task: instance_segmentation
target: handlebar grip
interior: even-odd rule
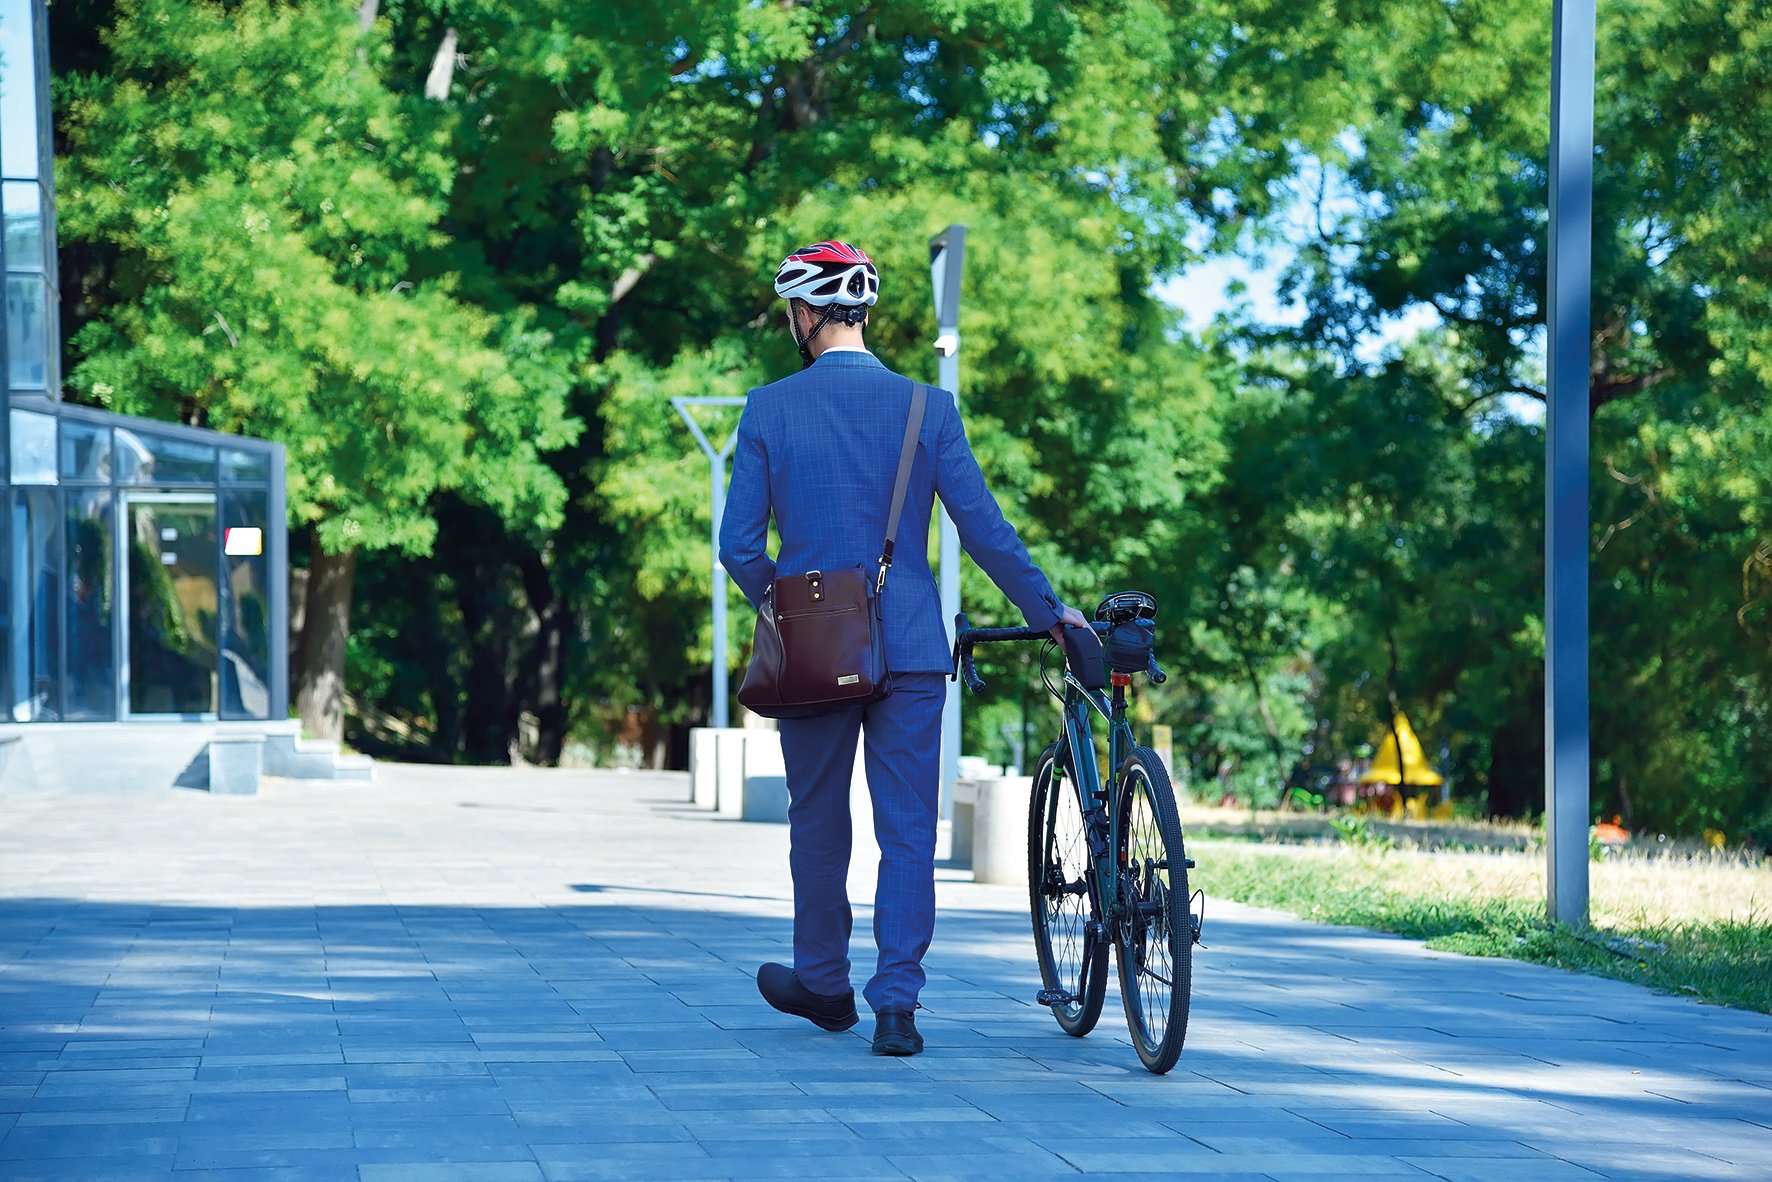
[[[969,692],[976,695],[983,692],[986,686],[977,673],[971,647],[971,626],[966,612],[958,612],[955,618],[955,674],[965,685]]]
[[[1147,675],[1152,684],[1163,684],[1167,678],[1167,674],[1161,669],[1153,653],[1148,658]]]

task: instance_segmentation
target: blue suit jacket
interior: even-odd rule
[[[911,381],[889,370],[869,352],[825,352],[808,369],[750,392],[738,427],[733,470],[720,536],[720,561],[754,606],[777,575],[862,565],[872,575],[881,548],[912,390]],[[1034,627],[1048,628],[1059,620],[1060,603],[986,486],[951,396],[933,388],[926,410],[883,599],[888,665],[894,672],[945,671],[951,667],[950,621],[944,621],[926,550],[933,499],[939,493],[966,550]],[[782,542],[774,561],[767,554],[768,526],[772,511]]]

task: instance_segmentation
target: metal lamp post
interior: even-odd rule
[[[938,384],[958,401],[959,377],[959,314],[966,228],[963,224],[952,224],[930,239],[931,275],[938,331],[934,346],[938,359]],[[951,643],[954,619],[960,610],[960,547],[956,526],[943,506],[940,521],[939,578],[941,608]],[[940,817],[951,816],[952,787],[959,774],[961,689],[956,681],[948,682],[947,701],[943,716]]]
[[[1554,7],[1547,301],[1547,359],[1545,601],[1545,725],[1547,904],[1550,919],[1574,926],[1585,925],[1588,913],[1589,811],[1589,621],[1588,614],[1590,305],[1594,130],[1595,0],[1557,0]]]
[[[672,399],[672,404],[687,425],[710,462],[710,482],[712,513],[711,534],[712,611],[711,724],[717,728],[729,727],[729,676],[727,666],[727,622],[725,573],[719,559],[719,543],[726,493],[726,465],[736,446],[736,430],[720,448],[715,448],[693,416],[691,408],[698,406],[744,406],[746,399],[739,397],[683,397]]]

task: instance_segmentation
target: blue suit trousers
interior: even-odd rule
[[[942,673],[894,673],[892,693],[880,701],[808,719],[785,719],[779,722],[789,795],[790,862],[794,891],[794,966],[804,986],[821,995],[840,995],[851,989],[849,950],[852,916],[846,883],[852,845],[850,790],[858,734],[866,736],[864,758],[880,860],[875,899],[874,931],[878,954],[877,969],[862,993],[872,1009],[914,1009],[926,976],[921,964],[934,932],[935,906],[933,865],[939,795],[940,723],[946,695]]]

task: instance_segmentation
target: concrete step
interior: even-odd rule
[[[265,774],[294,779],[352,781],[372,781],[374,777],[374,762],[369,756],[343,752],[334,741],[303,738],[298,735],[272,735],[267,737],[265,748]]]

